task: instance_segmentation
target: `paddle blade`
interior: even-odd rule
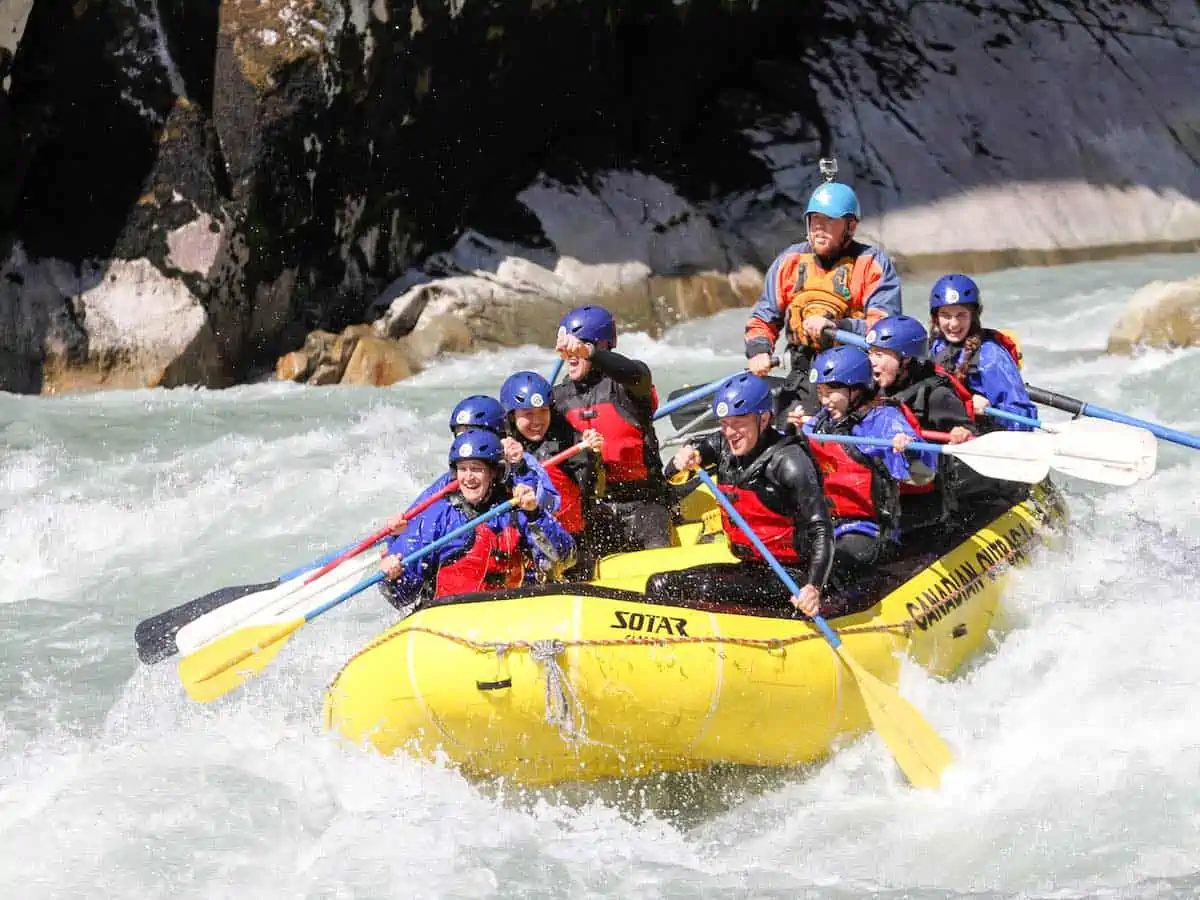
[[[989,478],[1034,484],[1048,477],[1055,444],[1053,435],[1037,432],[995,431],[958,445],[944,445],[942,453],[958,458],[980,474]]]
[[[1129,486],[1152,475],[1156,471],[1158,445],[1155,436],[1147,430],[1099,419],[1080,419],[1053,425],[1055,444],[1051,464],[1054,470],[1075,478],[1118,486]]]
[[[253,626],[242,629],[197,650],[180,661],[178,671],[185,690],[192,699],[205,703],[215,700],[230,692],[267,667],[287,643],[288,638],[306,622],[302,618],[282,625]]]
[[[861,693],[872,724],[883,739],[902,771],[913,786],[920,788],[939,788],[943,772],[954,759],[949,747],[917,710],[899,695],[895,689],[881,681],[865,669],[848,653],[843,644],[836,651],[855,679]]]
[[[139,657],[144,664],[154,664],[176,653],[178,649],[176,640],[178,632],[188,624],[218,608],[254,593],[272,590],[280,585],[278,581],[252,585],[245,585],[222,588],[143,621],[135,628],[135,642]]]

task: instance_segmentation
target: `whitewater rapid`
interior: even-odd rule
[[[320,729],[321,691],[345,660],[393,619],[389,608],[369,592],[302,630],[265,674],[219,703],[200,707],[185,698],[170,661],[148,668],[137,661],[132,635],[138,621],[223,585],[264,581],[374,530],[443,469],[449,407],[466,392],[494,392],[507,374],[526,366],[548,371],[553,361],[544,350],[528,347],[448,360],[388,390],[267,383],[224,391],[138,391],[55,398],[0,396],[0,897],[673,897],[741,894],[757,896],[1200,896],[1200,622],[1200,453],[1161,443],[1156,476],[1129,490],[1065,481],[1075,524],[1068,547],[1046,552],[1015,580],[1007,626],[991,652],[954,680],[938,681],[906,663],[902,690],[950,743],[960,759],[936,794],[908,790],[877,737],[863,739],[812,771],[760,774],[734,771],[528,793],[468,782],[448,768],[348,748]],[[1175,278],[1200,272],[1198,256],[1162,256],[1113,263],[1012,271],[983,277],[988,322],[1019,331],[1029,382],[1200,433],[1200,350],[1144,353],[1130,360],[1102,354],[1108,332],[1133,289],[1152,278]],[[743,310],[679,326],[659,340],[623,334],[620,348],[651,363],[661,392],[740,369]],[[907,310],[920,312],[928,281],[906,283]]]

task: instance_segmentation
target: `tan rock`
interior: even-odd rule
[[[316,386],[324,386],[338,384],[342,375],[344,368],[329,361],[322,361],[317,363],[312,375],[308,379],[307,383]]]
[[[282,381],[302,381],[306,379],[314,367],[314,362],[303,350],[293,351],[279,358],[276,365],[276,379]]]
[[[463,321],[451,315],[442,315],[423,319],[416,329],[397,343],[401,346],[406,358],[415,371],[419,371],[431,360],[443,353],[468,353],[475,346],[471,331]]]
[[[371,336],[359,338],[355,343],[353,352],[342,375],[340,384],[388,386],[414,373],[406,356],[404,347],[398,342]]]
[[[1107,351],[1114,354],[1130,354],[1139,346],[1174,348],[1200,345],[1200,275],[1185,280],[1173,282],[1155,281],[1140,288],[1130,300],[1125,312],[1113,328],[1108,341]]]

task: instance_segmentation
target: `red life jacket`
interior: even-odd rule
[[[580,534],[584,527],[582,491],[574,479],[559,466],[546,467],[547,474],[560,495],[561,505],[555,517],[565,530],[572,535]]]
[[[651,419],[640,404],[635,403],[621,386],[611,378],[603,377],[583,395],[555,390],[555,403],[572,427],[580,433],[590,428],[597,430],[604,438],[601,456],[608,484],[646,481],[652,472],[648,457],[658,461],[659,450]],[[656,387],[652,392],[650,415],[658,408],[658,397]]]
[[[488,590],[521,586],[524,575],[524,564],[520,532],[511,521],[497,532],[489,523],[482,523],[475,528],[471,541],[459,557],[440,566],[436,576],[434,597],[443,597]]]
[[[875,469],[858,449],[850,445],[815,440],[810,442],[811,449],[821,471],[826,495],[830,503],[832,517],[836,519],[878,521],[874,487]]]
[[[882,534],[886,529],[883,511],[885,494],[893,498],[892,478],[881,461],[870,458],[853,445],[811,440],[809,446],[823,478],[825,492],[836,524],[837,520],[866,520],[878,523]],[[826,433],[851,434],[869,410],[853,412],[828,429]]]
[[[753,490],[720,483],[718,487],[743,517],[766,546],[782,564],[792,564],[800,562],[794,543],[794,519],[775,512],[768,508]],[[733,521],[722,506],[721,511],[723,528],[733,551],[741,559],[763,560],[762,556],[747,535]]]

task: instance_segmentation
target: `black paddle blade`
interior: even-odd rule
[[[176,654],[177,648],[174,637],[181,628],[202,616],[224,605],[254,592],[269,590],[278,586],[281,582],[277,579],[267,583],[226,587],[210,593],[140,622],[135,631],[135,639],[139,659],[146,664],[154,664]]]

